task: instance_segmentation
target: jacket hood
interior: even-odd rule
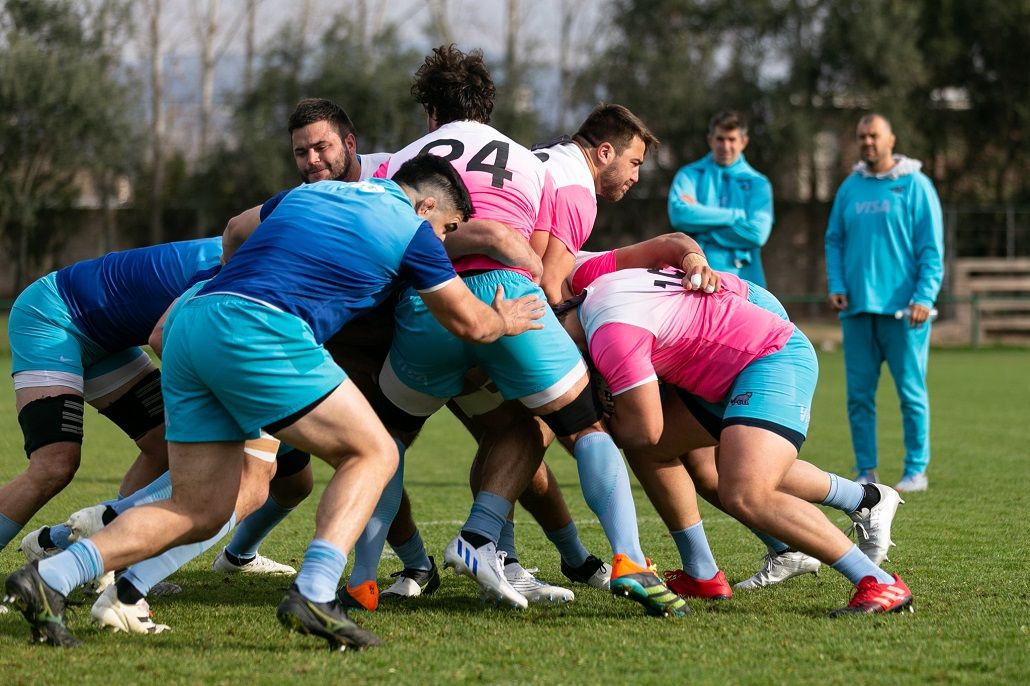
[[[885,179],[893,180],[920,171],[922,164],[920,161],[909,158],[903,155],[893,155],[895,165],[890,169],[884,172],[878,174],[870,171],[865,163],[861,161],[855,164],[852,170],[853,173],[857,173],[866,178]]]

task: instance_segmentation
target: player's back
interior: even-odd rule
[[[451,122],[420,138],[392,156],[384,174],[390,178],[403,163],[419,154],[432,153],[450,161],[468,188],[474,208],[474,217],[499,221],[520,233],[528,240],[536,227],[547,176],[543,163],[526,148],[488,125],[472,121],[466,120]],[[455,267],[461,269],[497,267],[496,263],[484,264],[485,257],[477,260],[473,257],[456,260]]]
[[[56,281],[60,295],[67,304],[74,320],[90,338],[108,350],[114,351],[145,344],[154,326],[167,307],[192,284],[212,276],[220,267],[221,237],[163,244],[111,253],[102,257],[77,263],[58,271]]]

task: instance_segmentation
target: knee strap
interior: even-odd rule
[[[290,448],[284,452],[281,451],[276,457],[277,468],[272,480],[273,481],[286,478],[302,471],[310,462],[310,454],[304,452],[293,448]]]
[[[48,445],[61,442],[73,442],[81,445],[83,438],[83,424],[84,402],[83,397],[72,393],[42,398],[29,403],[18,413],[18,420],[23,432],[25,453],[29,457],[37,450]]]
[[[164,422],[164,408],[161,390],[161,378],[159,370],[153,370],[139,381],[123,395],[99,412],[114,423],[133,440],[137,440],[149,431]]]
[[[559,410],[540,417],[551,429],[557,436],[561,437],[573,435],[599,421],[602,414],[592,387],[589,383],[574,400]]]

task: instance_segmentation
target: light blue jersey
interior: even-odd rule
[[[318,343],[322,343],[347,322],[383,302],[397,285],[409,285],[419,291],[431,290],[457,277],[443,246],[430,225],[415,214],[410,201],[397,184],[387,180],[376,179],[352,183],[325,181],[300,186],[281,197],[276,206],[217,276],[200,291],[198,297],[216,293],[229,293],[264,303],[296,316],[309,325]]]
[[[670,223],[674,229],[692,236],[704,250],[712,269],[729,272],[764,287],[765,279],[760,259],[760,249],[768,239],[773,223],[772,188],[767,178],[752,168],[742,154],[735,163],[727,167],[719,166],[710,153],[703,158],[680,169],[669,190],[668,209]]]
[[[941,204],[931,181],[920,170],[920,162],[896,155],[897,164],[885,174],[875,175],[867,171],[865,164],[859,163],[837,191],[824,240],[829,294],[846,294],[849,308],[839,314],[843,318],[864,313],[890,315],[915,303],[930,307],[937,298],[943,275],[943,228]]]

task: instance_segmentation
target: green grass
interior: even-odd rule
[[[929,493],[911,495],[897,516],[890,570],[900,571],[915,593],[916,614],[828,621],[826,612],[847,602],[849,585],[830,570],[763,591],[741,593],[720,606],[691,601],[695,614],[679,621],[647,618],[636,605],[581,586],[572,606],[514,612],[480,607],[470,581],[448,575],[436,595],[358,618],[387,641],[386,647],[355,654],[331,654],[315,639],[287,635],[274,619],[274,607],[288,581],[272,579],[224,578],[209,571],[213,550],[173,577],[184,589],[182,595],[153,601],[158,620],[173,626],[173,633],[147,637],[103,634],[89,625],[87,605],[73,608],[68,622],[85,646],[71,652],[29,645],[27,628],[17,613],[0,616],[0,684],[209,684],[358,683],[649,684],[696,683],[729,684],[1024,683],[1030,674],[1030,601],[1027,440],[1030,365],[1025,350],[935,350],[931,357],[934,456]],[[468,511],[467,470],[474,446],[454,420],[443,414],[432,421],[408,458],[408,486],[426,542],[438,558]],[[71,511],[112,495],[133,454],[127,441],[94,413],[89,413],[83,463],[76,481],[30,522],[29,529],[62,519]],[[840,354],[824,354],[811,434],[802,455],[829,470],[847,474],[851,465]],[[718,561],[732,582],[753,574],[763,551],[757,540],[729,518],[705,508],[706,528]],[[599,554],[607,554],[602,532],[581,498],[572,460],[557,450],[548,454],[587,546]],[[262,552],[295,565],[313,531],[314,497],[272,534]],[[893,388],[885,374],[880,407],[881,476],[891,483],[900,476],[900,423]],[[24,466],[10,384],[0,387],[0,480],[7,481]],[[560,580],[557,555],[524,511],[517,512],[520,557],[552,581]],[[636,492],[644,548],[662,570],[679,566],[675,548],[639,488]],[[0,575],[23,563],[16,542],[0,553]],[[380,568],[381,587],[400,564],[387,557]],[[319,463],[315,479],[324,484],[329,471]]]

